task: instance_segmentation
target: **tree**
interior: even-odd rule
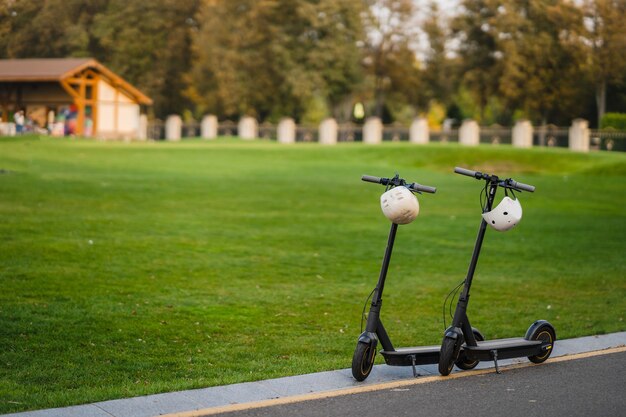
[[[412,47],[416,34],[413,29],[414,9],[413,0],[369,0],[369,11],[364,16],[367,34],[364,45],[365,53],[365,65],[366,69],[373,80],[375,104],[374,113],[377,117],[382,117],[386,98],[389,93],[395,95],[396,99],[416,93],[417,89],[419,66]]]
[[[501,2],[493,0],[463,0],[461,4],[460,14],[455,17],[451,24],[453,33],[459,45],[458,51],[463,88],[470,92],[478,105],[481,121],[485,116],[485,110],[489,102],[489,98],[497,93],[502,69],[502,53],[499,49],[498,40],[498,28],[499,6]]]
[[[454,65],[451,59],[447,55],[448,51],[447,44],[451,35],[444,19],[440,12],[438,4],[433,1],[429,3],[427,17],[422,25],[422,29],[426,35],[428,43],[428,47],[425,53],[425,68],[422,74],[424,88],[427,92],[424,98],[429,101],[434,100],[447,106],[451,105],[452,96],[456,88],[456,74],[454,74]]]
[[[581,39],[583,31],[583,23],[581,11],[573,4],[564,0],[524,1],[511,1],[500,7],[499,30],[500,48],[503,55],[503,65],[499,91],[506,101],[509,107],[522,110],[524,115],[545,125],[550,120],[570,119],[571,115],[581,111],[581,81],[584,77],[583,70],[584,66]]]
[[[200,0],[155,0],[148,2],[117,0],[4,0],[3,17],[0,21],[0,56],[8,58],[93,57],[99,60],[153,98],[155,103],[154,111],[157,116],[164,116],[173,112],[181,112],[189,103],[182,95],[184,84],[183,75],[191,65],[190,42],[190,33],[194,28],[194,17]]]
[[[37,58],[74,56],[78,57],[95,56],[100,51],[98,41],[91,30],[94,17],[106,9],[108,1],[104,0],[51,0],[47,1],[39,0],[18,0],[14,1],[2,0],[3,6],[0,13],[5,15],[0,20],[0,56],[7,58]]]
[[[189,76],[188,96],[202,108],[220,115],[235,116],[246,113],[257,114],[261,119],[289,115],[299,118],[314,97],[323,97],[331,108],[337,105],[354,90],[361,78],[359,63],[361,54],[356,45],[362,34],[360,16],[364,7],[360,0],[269,0],[255,1],[241,0],[236,2],[224,2],[214,1],[205,3],[199,13],[200,30],[194,36],[195,62]]]
[[[612,84],[620,85],[623,80],[626,69],[626,26],[623,21],[626,16],[626,0],[586,0],[585,5],[585,15],[589,24],[588,41],[588,61],[590,74],[594,87],[597,112],[599,124],[606,111],[607,85]]]
[[[199,0],[155,0],[148,2],[141,2],[121,0],[110,0],[105,11],[94,18],[92,30],[101,47],[98,58],[108,66],[152,97],[154,101],[154,113],[160,118],[172,113],[179,113],[189,105],[188,99],[182,95],[185,84],[184,75],[191,64],[191,33],[195,28],[194,16],[199,6]]]

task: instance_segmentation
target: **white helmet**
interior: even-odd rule
[[[500,231],[506,231],[512,228],[518,224],[522,217],[522,209],[521,205],[517,199],[514,200],[507,196],[505,196],[498,206],[488,212],[482,214],[485,221],[494,229]]]
[[[398,186],[387,191],[381,195],[381,207],[384,214],[389,220],[396,224],[402,225],[411,223],[417,216],[419,212],[419,204],[417,198],[405,186]]]

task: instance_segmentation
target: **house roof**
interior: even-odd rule
[[[141,104],[152,105],[152,100],[136,88],[93,58],[35,58],[33,59],[14,59],[0,60],[0,82],[49,82],[60,81],[73,76],[79,72],[84,70],[90,68],[103,75],[111,84],[124,90]]]

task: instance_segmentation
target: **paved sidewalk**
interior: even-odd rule
[[[392,381],[413,380],[412,367],[392,367],[384,365],[376,365],[367,380],[358,384],[352,377],[350,369],[334,371],[224,386],[100,402],[92,404],[4,415],[3,417],[153,417],[165,414],[179,413],[216,407],[288,397],[326,391],[332,391],[378,384]],[[564,356],[626,346],[626,331],[605,335],[563,340],[557,340],[551,357]],[[421,377],[438,375],[437,365],[418,366],[418,371]],[[502,367],[514,364],[528,362],[525,358],[498,361]],[[493,368],[493,362],[481,362],[477,369]]]

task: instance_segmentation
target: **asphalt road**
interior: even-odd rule
[[[507,370],[500,375],[493,373],[465,377],[378,391],[227,413],[222,415],[228,417],[279,417],[283,416],[314,417],[342,416],[375,417],[426,416],[430,417],[464,415],[487,417],[528,417],[532,416],[603,417],[626,416],[626,351],[587,358],[553,363],[548,362],[541,365]]]

